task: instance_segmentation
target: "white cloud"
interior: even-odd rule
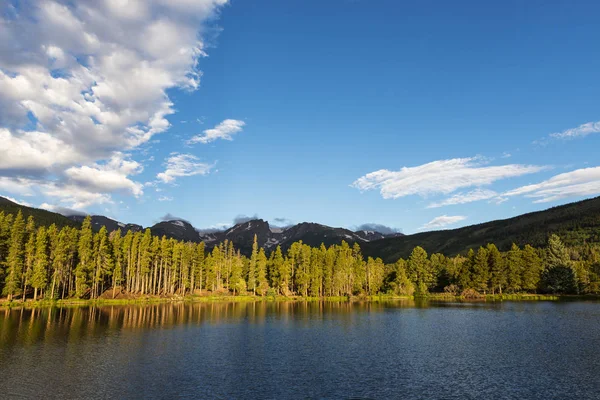
[[[193,137],[187,141],[187,144],[192,144],[201,143],[205,144],[219,139],[229,140],[229,141],[233,140],[232,135],[233,135],[242,131],[245,125],[245,121],[230,119],[226,119],[216,126],[211,129],[204,130],[202,134]]]
[[[110,192],[117,190],[141,196],[140,185],[127,177],[127,160],[116,166],[111,165],[121,152],[137,149],[141,145],[151,142],[153,136],[166,131],[171,126],[166,116],[175,113],[167,92],[175,88],[194,90],[199,87],[201,73],[198,68],[198,60],[205,55],[204,43],[199,35],[207,21],[212,21],[227,0],[77,0],[45,0],[25,3],[22,7],[14,7],[11,2],[0,5],[0,143],[0,183],[0,187],[22,185],[22,191],[49,191],[48,184],[58,192],[62,186],[73,195],[74,181],[81,185],[76,194],[78,205],[89,204],[95,197],[99,203],[110,201]]]
[[[433,229],[439,228],[454,224],[467,219],[467,216],[451,216],[443,215],[433,219],[429,222],[421,227],[420,230]]]
[[[93,205],[100,204],[112,204],[113,202],[111,196],[105,193],[91,191],[86,188],[70,184],[58,184],[54,182],[47,183],[39,183],[39,190],[42,195],[55,199],[55,201],[59,203],[57,206],[81,210]]]
[[[435,202],[428,205],[427,208],[436,208],[445,206],[452,205],[464,204],[477,201],[486,200],[492,199],[497,197],[498,193],[492,190],[478,188],[472,191],[465,193],[458,193],[450,197],[439,202]]]
[[[552,133],[549,137],[560,139],[571,139],[580,137],[584,137],[594,133],[600,133],[600,121],[598,122],[589,122],[581,125],[575,128],[568,129],[564,131],[557,133]]]
[[[523,196],[535,199],[533,203],[542,203],[554,201],[572,197],[578,197],[600,195],[600,167],[593,167],[591,168],[580,169],[557,175],[545,181],[535,184],[525,186],[506,192],[501,196]]]
[[[46,203],[42,203],[39,208],[40,208],[66,216],[78,215],[83,216],[88,215],[84,212],[68,208],[50,204]]]
[[[88,188],[94,191],[103,192],[109,192],[118,191],[127,192],[137,197],[143,195],[143,184],[131,180],[126,176],[140,173],[143,169],[141,165],[134,161],[124,159],[123,153],[115,153],[108,163],[101,165],[96,164],[92,166],[72,167],[68,168],[65,172],[70,181],[79,186]]]
[[[173,154],[167,159],[165,172],[157,174],[157,178],[164,183],[172,183],[179,177],[198,175],[207,175],[215,165],[211,164],[200,162],[198,158],[190,154]]]
[[[379,170],[368,174],[356,180],[352,186],[362,191],[379,189],[383,199],[394,199],[411,195],[419,195],[423,197],[440,194],[448,194],[462,188],[477,187],[488,185],[499,180],[538,172],[546,168],[541,166],[513,164],[497,166],[484,166],[480,158],[461,158],[459,159],[441,160],[414,167],[404,167],[399,171]]]
[[[158,198],[158,201],[162,202],[167,201],[173,201],[173,197],[167,196],[162,196]]]
[[[36,193],[34,192],[35,182],[25,178],[18,178],[4,177],[0,176],[0,191],[8,192],[13,194],[17,194],[23,196],[32,196]]]

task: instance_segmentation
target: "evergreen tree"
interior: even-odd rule
[[[31,285],[34,289],[34,301],[37,300],[38,292],[39,290],[42,294],[45,289],[47,284],[48,264],[48,237],[46,229],[44,227],[40,227],[37,232],[35,251],[35,258],[31,280]]]
[[[427,294],[429,285],[432,280],[432,273],[430,269],[430,263],[426,251],[418,245],[413,250],[408,260],[407,267],[408,276],[414,284],[416,289],[416,295],[422,296]]]
[[[465,260],[461,264],[457,271],[457,275],[455,279],[456,283],[460,288],[462,290],[471,289],[478,286],[481,287],[483,283],[480,281],[476,284],[474,284],[474,276],[476,268],[475,263],[476,255],[473,249],[469,249]],[[488,268],[486,266],[485,271],[478,271],[478,273],[482,273],[485,275],[489,274]],[[480,265],[478,268],[482,266]]]
[[[267,260],[266,255],[263,248],[260,248],[257,258],[256,267],[257,287],[256,289],[259,295],[264,296],[267,292],[269,288],[267,277]]]
[[[258,250],[257,235],[254,235],[254,239],[253,243],[251,256],[248,270],[247,283],[248,281],[247,288],[252,291],[253,295],[256,295],[256,272],[258,256]]]
[[[517,292],[521,290],[523,286],[523,272],[524,268],[523,263],[523,257],[521,253],[521,249],[513,242],[511,249],[506,256],[507,278],[507,289],[513,292]]]
[[[242,276],[243,270],[243,262],[242,257],[238,254],[234,259],[232,265],[230,283],[231,289],[234,295],[239,294],[245,293],[246,289],[246,283]]]
[[[79,261],[75,270],[75,295],[80,298],[84,296],[89,289],[90,279],[90,275],[94,268],[93,249],[93,234],[91,224],[91,217],[87,216],[84,220],[80,232],[78,247],[78,257]]]
[[[25,260],[22,291],[23,295],[23,301],[25,301],[26,296],[28,287],[30,284],[35,260],[36,238],[36,232],[35,223],[33,217],[29,215],[25,229],[26,233],[27,241],[25,247]]]
[[[535,249],[531,245],[526,245],[522,252],[522,262],[523,266],[522,279],[522,288],[533,293],[538,287],[540,276],[542,269],[542,261]]]
[[[488,255],[488,262],[490,274],[490,285],[493,293],[497,288],[501,296],[503,290],[507,283],[507,275],[502,256],[497,247],[493,244],[488,244],[486,248]]]
[[[25,223],[20,209],[11,227],[10,242],[7,259],[7,269],[5,275],[5,283],[3,291],[3,294],[7,296],[10,302],[14,296],[20,294],[22,277],[24,262],[24,255],[25,251],[24,247],[25,231]]]
[[[543,291],[548,293],[559,294],[563,293],[568,294],[578,293],[577,277],[567,249],[566,248],[558,235],[551,235],[546,249],[546,265],[541,277],[541,286]]]
[[[570,259],[569,254],[566,248],[558,235],[554,234],[549,237],[545,255],[545,268],[548,269],[559,266],[568,266],[571,260]]]
[[[473,264],[472,269],[472,288],[480,292],[486,293],[488,286],[488,282],[490,278],[490,273],[488,261],[489,256],[487,248],[480,247],[475,255]]]

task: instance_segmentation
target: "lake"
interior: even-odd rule
[[[513,302],[479,303],[417,302],[407,300],[381,303],[293,302],[220,303],[174,303],[139,306],[82,307],[27,310],[0,310],[0,398],[66,399],[175,398],[321,399],[325,398],[422,399],[600,399],[600,302]]]

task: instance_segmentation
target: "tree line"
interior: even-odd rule
[[[440,292],[466,296],[509,293],[566,293],[573,294],[600,293],[600,249],[597,245],[585,244],[567,248],[556,235],[551,235],[545,248],[537,249],[527,245],[523,249],[514,244],[509,251],[501,252],[493,244],[453,257],[436,254],[428,255],[422,247],[416,247],[408,259],[399,259],[396,263],[386,264],[379,258],[363,258],[358,244],[350,245],[344,241],[339,245],[311,247],[301,242],[294,243],[284,252],[279,246],[269,254],[257,244],[256,237],[249,257],[242,255],[228,240],[207,251],[203,243],[181,242],[171,238],[153,236],[149,230],[123,233],[119,230],[109,233],[104,226],[97,233],[93,233],[90,217],[86,218],[80,227],[36,226],[33,216],[25,220],[20,211],[16,216],[0,212],[0,291],[10,300],[17,298],[53,299],[114,297],[123,292],[129,294],[163,296],[211,293],[326,297],[381,294],[418,295]]]

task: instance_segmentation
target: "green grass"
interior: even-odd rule
[[[7,308],[35,308],[58,307],[93,306],[126,305],[142,305],[179,302],[184,303],[221,303],[234,302],[239,303],[262,302],[315,302],[319,301],[332,302],[350,302],[359,301],[376,303],[380,302],[421,299],[426,300],[449,301],[546,301],[573,300],[600,300],[600,296],[584,295],[585,296],[565,295],[519,294],[487,295],[476,298],[466,298],[444,293],[434,293],[423,297],[390,295],[386,294],[371,296],[358,296],[354,297],[340,296],[324,297],[280,296],[224,295],[199,296],[195,295],[166,297],[141,297],[133,299],[96,299],[90,300],[80,299],[24,301],[16,300],[9,302],[5,300],[0,300],[0,309]]]

